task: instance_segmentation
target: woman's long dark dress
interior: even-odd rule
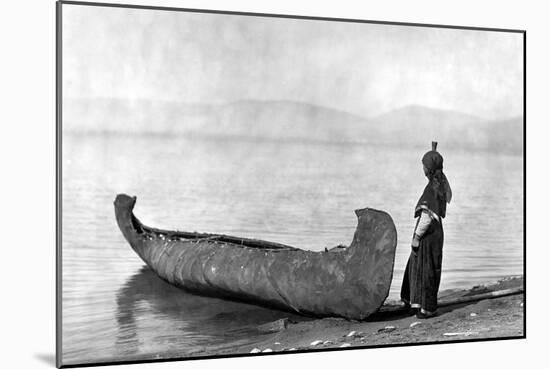
[[[437,308],[437,296],[441,277],[442,255],[444,236],[441,221],[445,215],[446,201],[439,199],[432,185],[428,184],[415,209],[415,217],[419,217],[422,211],[434,212],[439,220],[433,219],[425,233],[421,236],[417,253],[411,252],[405,271],[401,292],[401,299],[409,303],[413,306],[420,307],[429,312],[434,312]]]

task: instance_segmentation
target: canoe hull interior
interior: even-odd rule
[[[397,235],[393,221],[387,213],[372,209],[357,210],[358,224],[351,245],[341,252],[313,252],[275,243],[222,235],[164,231],[144,226],[133,214],[136,198],[125,195],[118,195],[115,201],[115,216],[122,233],[133,249],[151,269],[168,282],[192,292],[256,303],[303,314],[324,317],[336,316],[359,320],[364,319],[377,310],[387,297],[392,279]]]

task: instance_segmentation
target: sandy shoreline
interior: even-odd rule
[[[440,308],[438,316],[430,319],[420,320],[410,313],[383,314],[361,322],[337,318],[311,319],[289,323],[278,331],[264,334],[257,342],[233,348],[219,349],[214,352],[202,350],[189,353],[184,357],[191,357],[217,355],[237,355],[251,353],[263,354],[273,352],[302,351],[348,347],[363,347],[412,343],[421,343],[508,337],[524,337],[524,293],[454,305]],[[449,290],[440,292],[439,297],[441,299],[447,296],[470,296],[483,292],[523,286],[523,277],[508,277],[493,284],[482,286],[476,286],[468,290]]]
[[[289,314],[288,319],[281,319],[256,327],[255,341],[231,342],[223,347],[198,349],[184,352],[164,354],[144,355],[134,359],[139,361],[156,360],[198,359],[209,357],[223,357],[249,355],[269,355],[274,353],[295,352],[309,352],[317,350],[343,350],[347,348],[380,347],[396,345],[441,342],[449,341],[453,342],[497,338],[524,338],[524,279],[520,276],[506,277],[492,284],[476,286],[466,290],[462,289],[445,290],[439,293],[439,301],[447,301],[462,297],[469,297],[488,294],[495,291],[516,290],[513,294],[494,298],[439,307],[437,316],[429,319],[418,320],[413,313],[400,311],[387,311],[395,308],[397,301],[387,300],[383,306],[385,312],[373,314],[365,321],[352,321],[341,318],[329,318],[319,319]]]

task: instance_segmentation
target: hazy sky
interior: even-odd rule
[[[223,103],[241,99],[294,100],[335,108],[368,117],[410,104],[455,110],[491,119],[521,115],[523,110],[523,51],[522,34],[320,21],[93,7],[65,4],[63,8],[63,84],[65,98],[114,97],[119,98],[173,100],[188,103]]]

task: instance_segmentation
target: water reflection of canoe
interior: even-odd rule
[[[256,327],[287,317],[293,321],[300,321],[309,319],[278,310],[269,309],[259,306],[191,294],[163,281],[148,266],[144,266],[130,277],[117,293],[117,311],[116,315],[118,330],[115,351],[119,357],[123,357],[128,360],[142,360],[164,358],[199,355],[205,350],[212,351],[225,348],[236,348],[253,342],[258,343],[265,339]]]
[[[356,210],[358,225],[351,245],[341,252],[316,252],[303,250],[277,243],[217,234],[168,231],[148,227],[142,224],[133,214],[136,198],[121,194],[117,196],[114,204],[117,222],[126,240],[147,265],[166,281],[192,292],[213,296],[235,299],[292,311],[302,314],[318,316],[339,316],[351,319],[364,319],[380,307],[388,295],[392,276],[397,236],[393,221],[387,213],[372,209]]]

